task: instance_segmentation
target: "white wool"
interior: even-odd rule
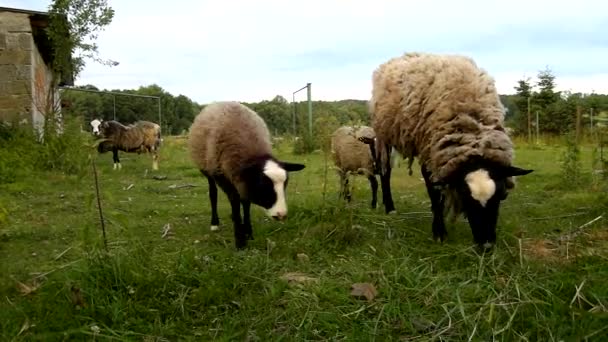
[[[287,178],[287,172],[282,168],[275,162],[271,160],[266,162],[263,173],[267,176],[272,180],[277,198],[274,204],[267,212],[269,216],[283,216],[283,217],[287,215],[287,208],[284,189],[284,184]]]
[[[98,120],[99,119],[95,119],[91,121],[90,124],[92,126],[92,130],[94,134],[98,134],[99,132],[99,127],[102,121]]]
[[[483,169],[481,169],[471,172],[466,175],[465,180],[469,187],[471,192],[471,196],[476,200],[480,202],[484,208],[488,200],[494,195],[496,188],[495,182],[491,179],[487,170]]]

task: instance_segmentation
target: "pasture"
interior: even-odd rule
[[[220,232],[211,232],[207,182],[191,164],[182,137],[166,137],[160,151],[159,171],[152,171],[150,156],[121,153],[122,170],[112,170],[111,153],[95,156],[108,244],[104,250],[92,172],[81,178],[54,172],[34,172],[28,178],[0,186],[0,335],[2,341],[41,340],[167,341],[186,340],[377,340],[424,341],[447,340],[602,340],[608,333],[608,232],[606,222],[608,203],[605,182],[591,177],[591,146],[582,146],[581,163],[584,174],[582,185],[570,184],[560,178],[560,158],[565,147],[555,143],[535,147],[517,141],[516,165],[536,171],[517,180],[517,186],[501,207],[497,246],[491,254],[478,254],[468,224],[462,218],[448,228],[448,241],[442,245],[432,240],[429,202],[416,160],[413,177],[408,175],[405,161],[394,171],[392,181],[397,215],[385,216],[379,191],[378,209],[371,210],[369,185],[364,177],[354,177],[355,190],[350,205],[338,200],[338,177],[322,152],[301,156],[293,155],[288,140],[276,147],[279,158],[307,164],[305,170],[291,174],[287,191],[289,214],[286,222],[269,221],[258,207],[252,206],[253,240],[244,251],[235,250],[229,205],[223,192],[219,193]],[[351,284],[372,283],[378,292],[367,299],[351,295]]]

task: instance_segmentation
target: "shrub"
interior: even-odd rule
[[[11,183],[22,177],[26,177],[34,171],[57,171],[72,175],[83,176],[88,164],[90,150],[86,147],[91,140],[85,133],[81,132],[78,121],[72,118],[66,118],[62,131],[46,129],[43,139],[39,139],[35,131],[28,125],[21,125],[13,121],[0,123],[0,183]]]

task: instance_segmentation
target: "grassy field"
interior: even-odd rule
[[[394,172],[393,189],[398,215],[385,215],[381,205],[372,211],[367,180],[356,177],[353,201],[349,206],[337,199],[337,175],[325,166],[323,153],[295,157],[287,144],[278,147],[278,155],[286,160],[304,162],[308,168],[291,176],[288,190],[289,218],[285,223],[269,221],[258,207],[252,207],[253,240],[245,251],[235,251],[227,198],[220,192],[220,232],[211,232],[207,183],[190,164],[182,138],[166,137],[158,172],[152,172],[149,157],[122,154],[123,169],[113,171],[110,153],[96,157],[109,251],[104,250],[92,173],[82,178],[54,173],[36,173],[0,188],[0,341],[118,340],[141,341],[212,340],[404,340],[522,340],[537,341],[604,340],[608,333],[608,234],[606,215],[608,200],[605,183],[591,178],[591,148],[583,147],[581,163],[584,178],[581,186],[560,178],[560,156],[565,148],[553,145],[533,146],[517,143],[516,165],[537,170],[522,178],[501,209],[497,249],[491,254],[479,255],[465,220],[448,227],[448,241],[442,245],[432,241],[429,203],[416,161],[413,177],[408,175],[404,163]],[[363,299],[350,295],[353,283],[371,283],[377,290],[376,298]],[[293,282],[283,279],[298,272]]]

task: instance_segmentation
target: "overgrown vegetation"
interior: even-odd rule
[[[261,210],[251,210],[255,238],[246,251],[234,250],[229,207],[224,194],[219,194],[220,232],[210,232],[207,184],[189,161],[183,138],[165,137],[160,173],[152,173],[145,155],[123,155],[123,170],[112,170],[111,155],[100,155],[97,162],[110,251],[104,253],[91,173],[81,179],[53,171],[36,170],[10,184],[0,184],[0,260],[11,260],[0,265],[0,340],[305,340],[353,339],[358,340],[578,340],[601,341],[605,335],[608,312],[606,211],[608,202],[605,192],[587,185],[555,188],[561,180],[560,154],[565,148],[544,143],[542,150],[517,143],[517,162],[536,171],[520,179],[501,210],[498,245],[493,254],[477,255],[467,223],[460,219],[449,232],[449,240],[441,246],[432,240],[429,202],[419,174],[408,176],[406,167],[395,168],[393,186],[398,215],[388,215],[369,208],[369,190],[363,177],[356,177],[352,204],[337,200],[338,180],[335,172],[327,172],[323,154],[293,155],[291,142],[277,142],[278,157],[307,163],[307,168],[291,177],[288,189],[290,218],[284,223],[267,220]],[[350,296],[350,286],[359,282],[372,283],[379,292],[370,302]],[[591,145],[582,143],[579,147],[580,173],[590,175]],[[290,272],[301,272],[301,283],[290,283],[280,277]],[[321,194],[326,186],[325,203]]]
[[[580,156],[580,150],[575,138],[572,134],[565,135],[565,150],[562,154],[561,163],[561,169],[562,185],[566,187],[580,186],[582,181],[581,179],[582,175]]]
[[[0,123],[0,184],[13,182],[29,178],[34,171],[53,171],[71,175],[84,176],[88,169],[89,154],[97,152],[90,149],[91,143],[89,135],[80,132],[80,122],[69,117],[65,122],[61,132],[53,131],[46,133],[44,138],[40,139],[34,130],[28,125],[21,125],[16,122],[8,122]]]

